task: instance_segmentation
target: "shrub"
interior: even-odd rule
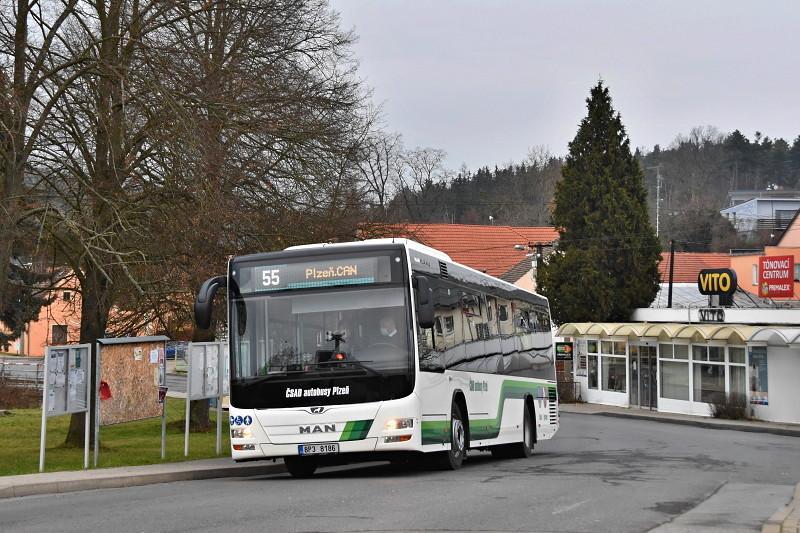
[[[42,399],[42,392],[34,388],[22,387],[15,385],[4,379],[0,379],[0,409],[31,408],[36,408],[40,407]]]
[[[710,407],[711,415],[715,418],[738,420],[748,419],[748,405],[745,395],[737,393],[727,395],[720,393],[712,398]]]

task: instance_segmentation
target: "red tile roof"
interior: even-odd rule
[[[707,253],[675,252],[675,265],[673,273],[673,282],[678,283],[695,283],[700,270],[704,269],[719,268],[730,268],[730,255],[723,253]],[[662,260],[659,266],[662,282],[666,284],[669,280],[669,252],[662,252]]]
[[[519,227],[491,225],[439,224],[406,224],[387,228],[383,233],[386,236],[406,237],[437,249],[449,255],[453,260],[494,276],[500,276],[525,258],[527,251],[514,250],[514,244],[549,243],[558,239],[558,232],[552,227]]]

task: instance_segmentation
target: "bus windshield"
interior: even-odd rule
[[[233,380],[297,378],[370,375],[375,376],[413,372],[413,362],[409,339],[410,329],[405,290],[401,287],[347,288],[239,296],[234,298],[231,307],[231,328],[233,355]]]

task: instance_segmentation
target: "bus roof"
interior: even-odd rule
[[[366,240],[341,243],[323,243],[299,245],[286,248],[286,250],[309,250],[316,249],[343,248],[355,246],[381,246],[389,244],[400,244],[411,250],[415,250],[429,255],[441,260],[454,261],[446,254],[438,250],[409,239],[403,238],[381,238],[377,239],[370,239]]]

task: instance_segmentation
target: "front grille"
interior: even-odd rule
[[[549,419],[550,424],[558,424],[557,394],[556,387],[548,387],[548,397]]]

